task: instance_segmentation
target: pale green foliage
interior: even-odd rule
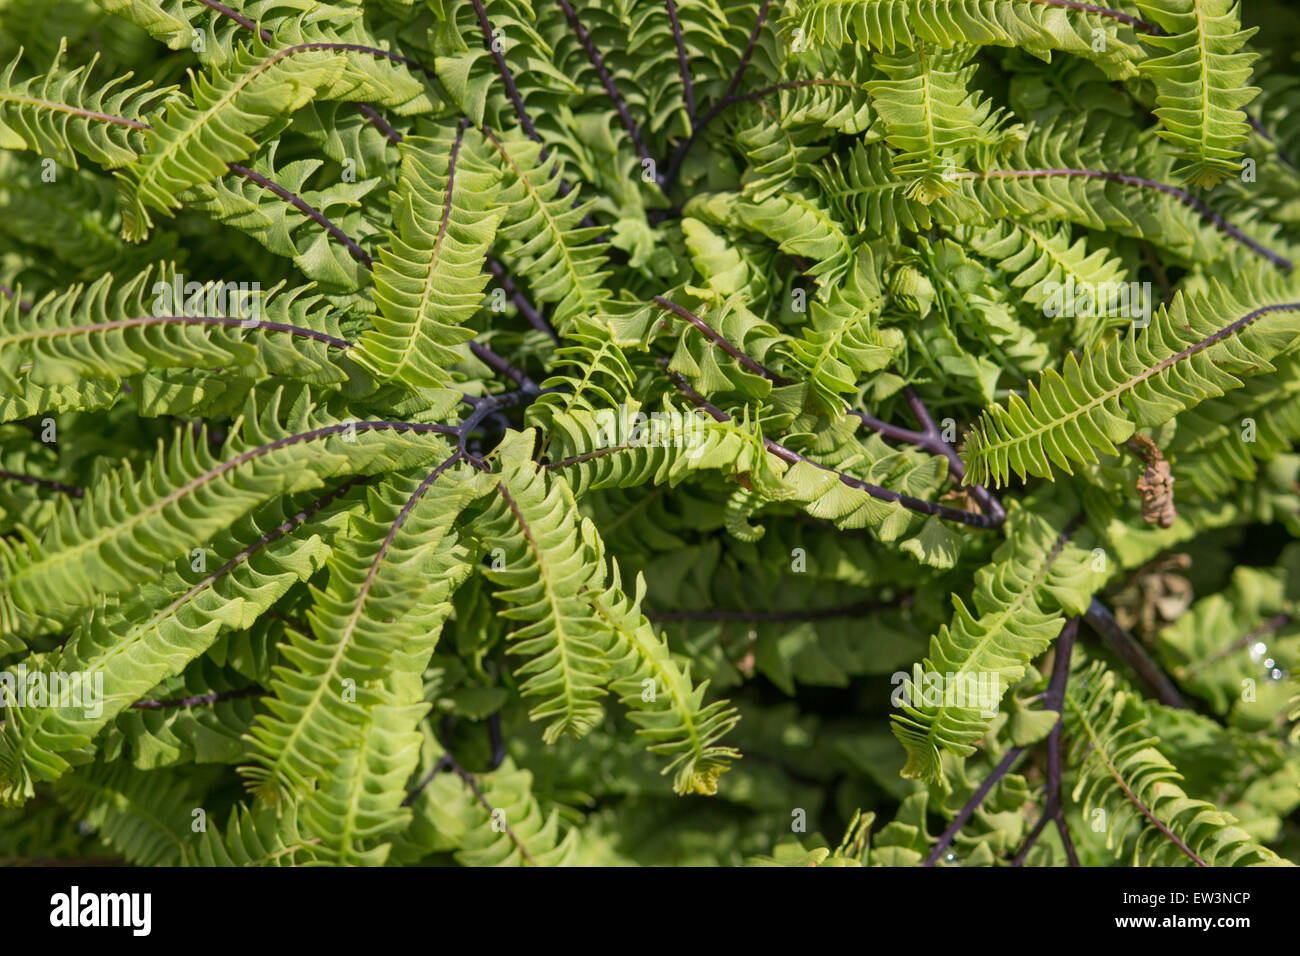
[[[1165,30],[1168,36],[1144,36],[1144,42],[1156,50],[1169,52],[1144,62],[1139,69],[1156,84],[1158,110],[1154,113],[1162,122],[1161,136],[1178,146],[1185,165],[1175,172],[1194,186],[1210,188],[1240,169],[1240,146],[1249,135],[1249,124],[1240,109],[1252,101],[1259,91],[1248,85],[1255,55],[1241,50],[1255,30],[1240,30],[1240,3],[1233,0],[1140,0],[1137,4],[1142,13]]]
[[[1118,8],[1012,0],[673,0],[594,0],[568,0],[586,43],[560,4],[150,0],[20,1],[0,7],[0,694],[21,669],[41,692],[0,707],[0,860],[107,858],[142,865],[989,865],[1272,865],[1300,857],[1300,743],[1295,736],[1300,513],[1299,95],[1282,40],[1256,28],[1288,9],[1274,0],[1140,0]],[[65,675],[83,675],[98,700],[55,698]],[[938,835],[979,794],[951,842]]]
[[[1246,831],[1234,825],[1236,820],[1203,800],[1190,798],[1179,785],[1181,775],[1158,748],[1158,739],[1144,735],[1145,705],[1103,667],[1096,665],[1078,674],[1078,691],[1067,692],[1064,720],[1076,739],[1080,764],[1072,798],[1081,803],[1085,819],[1099,811],[1105,820],[1105,844],[1117,854],[1128,854],[1132,865],[1175,865],[1190,861],[1204,865],[1264,865],[1285,863],[1271,851],[1255,843]]]
[[[472,331],[457,327],[478,310],[487,278],[482,271],[483,256],[491,245],[500,217],[485,212],[497,193],[496,172],[479,158],[478,134],[458,131],[455,137],[423,142],[408,140],[403,144],[402,191],[391,200],[399,221],[399,236],[391,250],[385,250],[376,269],[376,329],[363,336],[355,358],[382,379],[399,378],[411,384],[436,386],[445,383],[445,367],[456,360],[452,347],[472,337]]]
[[[1071,464],[1097,461],[1097,451],[1109,452],[1140,428],[1160,425],[1188,407],[1242,385],[1242,373],[1273,370],[1269,360],[1289,346],[1300,331],[1300,286],[1268,276],[1246,278],[1240,298],[1215,282],[1207,294],[1181,294],[1155,314],[1148,328],[1122,340],[1116,339],[1085,354],[1081,362],[1071,353],[1060,373],[1050,369],[1030,388],[1028,401],[1014,395],[1006,406],[994,406],[972,433],[966,456],[974,479],[1004,483],[1010,474],[1050,476],[1053,464],[1069,472]]]
[[[957,172],[964,172],[972,146],[998,143],[998,117],[966,87],[976,69],[965,64],[975,52],[973,48],[932,51],[919,44],[913,49],[898,55],[877,57],[878,68],[887,78],[869,83],[873,104],[886,129],[885,140],[895,151],[892,170],[901,178],[908,179],[907,194],[927,204],[953,190]]]
[[[994,555],[994,564],[979,571],[971,609],[955,597],[956,610],[951,627],[944,625],[932,639],[927,659],[916,666],[911,680],[904,683],[902,713],[895,716],[892,729],[908,751],[908,762],[901,773],[906,777],[932,781],[941,774],[939,749],[962,755],[973,753],[974,745],[988,730],[1003,691],[1020,682],[1029,663],[1043,652],[1061,629],[1066,616],[1082,614],[1101,580],[1092,572],[1090,555],[1075,542],[1065,540],[1066,529],[1036,515],[1016,511],[1009,516],[1008,539]],[[926,674],[941,675],[945,681],[939,699],[932,702]],[[982,695],[971,681],[978,678],[989,682],[990,692]]]

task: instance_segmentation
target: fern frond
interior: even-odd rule
[[[1179,417],[1178,429],[1168,448],[1170,457],[1177,462],[1177,477],[1205,499],[1212,500],[1228,495],[1242,482],[1257,480],[1260,465],[1289,452],[1300,437],[1300,357],[1293,353],[1276,360],[1277,374],[1247,379],[1243,388],[1205,402]]]
[[[248,157],[257,146],[253,134],[302,107],[321,90],[340,81],[346,66],[343,56],[325,49],[286,47],[275,51],[257,42],[252,46],[239,49],[232,63],[209,74],[193,74],[191,101],[175,98],[169,102],[165,116],[148,130],[142,151],[118,173],[123,214],[123,237],[133,242],[145,239],[154,225],[150,210],[169,215],[180,204],[179,193],[188,188],[218,179],[225,171],[227,163]]]
[[[967,88],[976,68],[967,64],[975,49],[932,50],[919,43],[913,49],[894,55],[877,56],[877,65],[887,78],[868,83],[874,105],[886,130],[885,141],[898,152],[893,156],[893,172],[908,180],[907,195],[927,204],[957,189],[956,172],[965,171],[971,149],[978,144],[993,145],[999,141],[999,116]]]
[[[693,685],[689,667],[681,667],[673,659],[665,642],[640,610],[646,582],[638,577],[634,596],[622,590],[619,570],[615,564],[608,589],[590,599],[593,608],[620,636],[620,645],[611,655],[617,675],[610,687],[630,710],[630,719],[639,726],[638,733],[647,740],[650,752],[672,757],[662,772],[674,774],[674,789],[678,794],[697,793],[708,795],[716,793],[719,777],[740,754],[736,749],[716,744],[739,720],[739,714],[723,700],[704,705],[708,681]]]
[[[66,778],[56,786],[57,798],[87,824],[99,830],[104,841],[134,863],[145,866],[174,865],[180,860],[190,834],[191,812],[194,801],[194,781],[166,771],[145,774],[130,767],[96,764]]]
[[[0,232],[11,239],[16,246],[58,263],[64,275],[89,281],[110,273],[130,275],[142,272],[156,262],[176,259],[180,252],[173,236],[158,235],[140,247],[125,243],[118,234],[120,220],[113,181],[86,170],[64,170],[49,184],[39,161],[22,153],[4,152],[0,154]]]
[[[377,841],[407,826],[412,813],[403,804],[405,782],[418,765],[422,735],[414,729],[428,708],[424,702],[404,705],[386,702],[374,704],[365,717],[362,734],[354,747],[340,743],[330,775],[305,797],[303,818],[308,831],[319,836],[339,864],[377,866],[386,862],[391,845]]]
[[[1117,288],[1128,281],[1126,270],[1119,260],[1102,249],[1090,251],[1087,238],[1074,239],[1068,226],[1055,229],[1005,220],[993,226],[972,229],[969,233],[971,246],[982,255],[995,260],[1009,276],[1011,287],[1018,289],[1026,302],[1044,311],[1046,318],[1054,318],[1053,311],[1064,317],[1064,290]],[[1098,308],[1094,314],[1069,308],[1073,313],[1070,340],[1085,349],[1094,347],[1106,331],[1124,321],[1124,316],[1108,314]]]
[[[1059,120],[1038,130],[1002,160],[991,159],[984,171],[956,174],[959,179],[970,182],[976,213],[963,219],[968,222],[1010,217],[1026,222],[1049,220],[1065,221],[1145,239],[1192,261],[1206,261],[1221,257],[1240,261],[1244,267],[1257,255],[1287,269],[1289,261],[1268,246],[1278,244],[1275,230],[1259,223],[1249,214],[1232,223],[1201,200],[1169,182],[1173,175],[1173,158],[1151,131],[1138,129],[1129,119],[1091,115]]]
[[[718,422],[700,413],[682,411],[669,406],[639,426],[635,409],[621,419],[617,413],[580,411],[555,416],[548,470],[562,473],[577,496],[596,489],[666,484],[673,488],[693,473],[718,469],[729,475],[746,475],[748,480],[774,497],[780,497],[779,464],[767,457],[760,438],[751,430],[730,422]]]
[[[902,348],[902,335],[897,330],[878,327],[876,320],[884,302],[877,265],[869,247],[865,246],[858,251],[854,265],[842,285],[831,287],[825,297],[819,296],[809,304],[809,324],[802,328],[802,339],[792,339],[788,344],[795,362],[805,370],[809,384],[826,412],[836,414],[843,408],[844,396],[857,393],[862,376],[884,369]]]
[[[29,377],[24,377],[14,390],[0,390],[0,422],[8,423],[42,414],[76,411],[104,410],[113,406],[124,398],[120,384],[100,379],[83,380],[74,384],[46,386],[31,381]]]
[[[292,866],[309,865],[320,862],[325,855],[319,838],[304,834],[299,823],[295,807],[291,805],[278,813],[275,808],[260,806],[252,809],[241,803],[232,810],[224,832],[210,825],[198,839],[197,846],[185,846],[185,861],[202,866]]]
[[[1248,299],[1214,282],[1205,294],[1179,294],[1169,307],[1162,306],[1144,331],[1098,346],[1080,358],[1067,356],[1062,373],[1049,368],[1029,391],[1027,400],[1013,394],[1007,404],[988,410],[969,435],[965,456],[971,482],[1006,484],[1011,473],[1051,478],[1054,464],[1071,474],[1070,462],[1084,464],[1097,461],[1097,450],[1109,453],[1141,427],[1155,426],[1208,398],[1240,386],[1243,374],[1274,371],[1270,361],[1300,333],[1300,298],[1292,282],[1259,275],[1246,284]]]
[[[1135,63],[1141,58],[1130,23],[1104,17],[1100,11],[1089,7],[1070,8],[1027,0],[800,0],[794,7],[793,19],[809,38],[838,47],[851,38],[870,49],[891,53],[899,48],[912,49],[919,42],[946,48],[965,43],[981,46],[1012,46],[1024,49],[1047,61],[1056,50],[1094,60],[1112,79],[1124,79],[1137,73]],[[1096,35],[1104,36],[1104,43],[1093,42]]]
[[[142,118],[163,99],[172,94],[173,87],[155,88],[149,83],[130,85],[130,73],[114,79],[96,90],[90,86],[94,63],[67,71],[60,70],[59,63],[67,49],[64,41],[47,73],[27,80],[16,79],[21,53],[0,72],[0,149],[27,149],[77,169],[77,152],[104,168],[114,169],[129,165],[142,150],[148,123]]]
[[[981,211],[967,202],[965,208],[959,205],[965,199],[960,193],[941,198],[935,198],[928,204],[909,194],[908,182],[894,173],[890,150],[883,144],[859,145],[814,168],[811,172],[819,187],[819,194],[840,221],[857,231],[870,231],[874,236],[891,237],[903,231],[920,232],[935,225],[952,226],[964,220],[981,217]]]
[[[610,679],[615,635],[591,608],[583,592],[601,589],[605,575],[592,524],[576,519],[573,493],[560,475],[542,473],[522,452],[525,441],[516,441],[508,448],[494,500],[476,532],[492,560],[483,573],[502,588],[497,596],[511,606],[501,613],[509,619],[528,622],[510,635],[512,652],[525,660],[516,673],[522,678],[521,694],[542,698],[529,712],[532,720],[549,720],[542,736],[550,743],[563,734],[583,736],[603,717],[602,699]],[[527,445],[531,448],[531,433],[524,433]]]
[[[462,123],[455,133],[428,140],[404,140],[401,186],[392,203],[397,212],[399,233],[391,249],[382,251],[375,269],[376,301],[379,308],[375,329],[364,335],[352,357],[382,380],[397,378],[413,385],[441,386],[449,380],[445,369],[458,359],[452,348],[473,336],[463,324],[479,307],[487,277],[482,268],[501,217],[485,210],[492,208],[498,187],[496,171],[482,158],[477,134]]]
[[[504,176],[498,203],[505,210],[500,232],[511,258],[520,262],[520,271],[529,274],[534,297],[541,302],[553,304],[552,323],[562,335],[579,318],[594,322],[611,296],[603,283],[610,273],[602,250],[592,241],[601,232],[598,227],[580,225],[591,208],[590,202],[575,205],[575,199],[563,191],[563,167],[553,156],[544,158],[542,145],[517,136],[485,131]]]
[[[129,465],[106,475],[75,505],[68,502],[40,540],[5,545],[0,553],[5,573],[0,582],[0,623],[7,634],[17,626],[20,615],[45,614],[61,618],[80,607],[156,576],[161,565],[187,552],[257,506],[279,495],[316,488],[329,478],[352,473],[386,471],[428,461],[442,451],[442,442],[429,439],[441,426],[386,422],[322,422],[304,398],[284,403],[290,427],[280,421],[283,391],[263,397],[263,408],[250,407],[226,445],[227,459],[218,459],[193,432],[182,433],[168,446],[163,444],[138,478]],[[100,561],[101,554],[115,554],[112,564]]]
[[[1070,526],[1059,529],[1042,517],[1014,508],[1009,512],[1007,541],[994,553],[993,562],[978,573],[971,608],[954,595],[955,614],[951,626],[942,626],[931,640],[928,657],[913,668],[913,680],[906,682],[901,714],[894,714],[891,728],[909,756],[902,776],[931,782],[941,777],[940,750],[968,756],[988,730],[1004,692],[1022,678],[1031,660],[1044,652],[1060,631],[1067,614],[1079,614],[1088,607],[1094,587],[1100,583],[1090,569],[1091,556],[1069,540]]]
[[[729,222],[765,236],[775,242],[781,250],[789,255],[805,257],[813,263],[807,274],[825,285],[836,285],[852,267],[855,248],[848,231],[815,196],[794,189],[779,193],[759,203],[737,199],[726,204],[724,214]],[[690,215],[696,202],[693,198],[684,210]]]
[[[350,99],[394,105],[409,103],[412,91],[391,71],[372,76],[368,69],[357,69],[356,62],[369,63],[370,52],[334,39],[312,37],[276,49],[256,38],[247,46],[238,46],[230,62],[205,74],[193,74],[191,98],[172,98],[164,117],[149,129],[141,153],[118,173],[124,216],[123,237],[136,242],[146,237],[153,225],[150,209],[168,215],[180,204],[179,194],[185,189],[218,179],[228,163],[250,156],[257,144],[251,135],[286,118],[317,96],[329,99]]]
[[[265,713],[250,734],[256,764],[241,769],[251,789],[267,802],[280,802],[293,792],[309,791],[316,781],[330,781],[332,787],[308,818],[319,822],[356,806],[347,794],[384,759],[392,760],[404,748],[394,722],[408,721],[410,731],[419,720],[410,700],[395,699],[381,685],[406,643],[422,649],[425,660],[432,651],[450,607],[446,600],[468,571],[463,549],[457,547],[451,528],[460,511],[480,492],[455,469],[459,460],[452,455],[431,471],[396,476],[370,499],[370,516],[357,519],[353,540],[330,555],[328,582],[324,590],[313,589],[313,606],[308,615],[310,634],[292,628],[281,651],[287,663],[276,668]],[[388,822],[369,821],[361,830],[387,829],[390,814],[377,813]],[[339,849],[351,851],[346,840]]]
[[[1239,147],[1251,132],[1243,109],[1260,93],[1248,85],[1256,55],[1242,49],[1256,29],[1241,30],[1240,4],[1231,0],[1137,0],[1143,15],[1163,29],[1165,34],[1143,34],[1145,45],[1168,53],[1141,62],[1140,73],[1153,81],[1156,91],[1156,115],[1163,127],[1157,134],[1178,146],[1184,164],[1174,171],[1194,188],[1210,188],[1241,170]]]
[[[320,189],[308,187],[309,180],[318,179],[322,160],[305,159],[279,164],[274,147],[245,167],[236,165],[230,174],[212,183],[202,183],[180,193],[178,198],[184,206],[247,235],[273,254],[290,259],[306,278],[316,283],[323,292],[355,291],[368,284],[367,254],[356,250],[368,242],[377,228],[364,213],[381,181],[376,177],[322,184]],[[321,225],[321,218],[350,238],[356,248],[347,247]],[[365,151],[358,147],[354,154],[363,155]]]
[[[17,396],[28,381],[41,386],[73,386],[91,377],[115,382],[143,371],[179,367],[210,369],[236,367],[251,373],[284,375],[317,385],[339,384],[347,376],[334,360],[349,343],[341,339],[318,296],[303,295],[304,289],[255,291],[251,302],[240,290],[215,284],[188,283],[182,288],[173,268],[147,269],[116,288],[110,273],[87,287],[77,285],[60,294],[47,296],[27,311],[15,302],[0,303],[0,388]]]
[[[322,566],[329,549],[323,539],[348,506],[334,503],[338,490],[293,514],[277,503],[236,524],[212,545],[213,570],[196,570],[197,560],[188,556],[114,615],[106,609],[89,612],[60,652],[49,657],[42,668],[50,681],[57,673],[76,674],[101,698],[87,702],[92,706],[53,706],[30,712],[10,712],[0,736],[0,800],[7,804],[23,802],[33,794],[33,782],[58,779],[77,758],[74,752],[90,744],[102,727],[166,679],[176,675],[212,645],[221,633],[251,626],[295,581],[305,581]],[[302,538],[285,536],[305,521],[312,534]]]
[[[452,851],[457,861],[466,866],[559,866],[574,863],[579,839],[578,829],[564,825],[557,810],[546,812],[533,792],[533,776],[529,771],[520,769],[508,758],[491,773],[461,776],[456,773],[442,773],[420,792],[413,806],[417,844],[405,848],[409,854]]]
[[[1073,756],[1080,763],[1072,798],[1080,803],[1085,819],[1093,819],[1094,810],[1103,811],[1106,821],[1106,846],[1130,857],[1135,865],[1155,866],[1190,865],[1209,866],[1288,865],[1273,852],[1253,841],[1232,817],[1205,801],[1189,797],[1180,786],[1181,776],[1156,745],[1159,741],[1142,733],[1146,719],[1140,702],[1101,663],[1095,663],[1068,684],[1063,717]]]
[[[262,690],[238,675],[224,671],[207,654],[192,662],[179,676],[167,678],[149,691],[145,699],[137,702],[116,717],[101,737],[103,752],[109,759],[129,760],[137,769],[146,770],[186,764],[237,763],[245,752],[242,737],[256,717],[256,701]]]
[[[1246,708],[1247,702],[1261,710],[1286,701],[1270,700],[1269,686],[1278,688],[1278,675],[1295,667],[1300,646],[1293,616],[1300,612],[1297,602],[1300,590],[1286,578],[1297,569],[1296,555],[1293,548],[1275,568],[1237,567],[1226,589],[1197,600],[1190,609],[1158,634],[1160,653],[1173,678],[1209,704],[1215,714],[1223,716]]]

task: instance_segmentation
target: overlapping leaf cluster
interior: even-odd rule
[[[1300,571],[1300,365],[1300,99],[1286,33],[1256,28],[1284,16],[1280,0],[1123,0],[1112,6],[1018,0],[421,0],[192,2],[25,0],[0,6],[0,686],[42,691],[0,701],[0,862],[108,857],[144,865],[701,864],[1275,864],[1300,858],[1300,751],[1293,731]],[[930,694],[944,684],[995,689],[979,701]],[[1161,464],[1174,479],[1172,499],[1149,502]],[[57,698],[68,674],[94,698]]]

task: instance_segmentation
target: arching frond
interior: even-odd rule
[[[521,694],[542,698],[530,711],[530,719],[548,721],[543,736],[553,742],[563,733],[581,737],[601,719],[612,668],[610,656],[615,646],[613,629],[591,607],[582,592],[600,589],[605,571],[595,544],[593,526],[577,519],[571,490],[561,476],[542,473],[525,457],[506,459],[491,507],[477,531],[491,562],[483,573],[501,588],[499,598],[511,606],[502,613],[510,619],[526,622],[509,636],[514,654],[526,661],[518,670]]]
[[[364,335],[353,358],[382,379],[399,378],[414,385],[442,385],[448,379],[444,369],[457,360],[452,348],[473,334],[462,325],[478,309],[487,280],[483,264],[501,217],[487,212],[497,193],[497,175],[481,156],[478,133],[461,127],[453,134],[425,141],[407,139],[403,144],[403,166],[400,192],[392,201],[398,212],[400,236],[392,248],[381,253],[375,276],[379,313],[375,330]]]
[[[107,474],[77,502],[68,502],[38,541],[33,538],[18,544],[5,543],[2,555],[5,573],[0,592],[0,622],[7,634],[39,614],[61,619],[102,596],[119,594],[130,586],[154,578],[164,564],[186,553],[272,497],[319,487],[326,479],[364,471],[387,471],[429,461],[444,450],[430,429],[383,422],[325,422],[302,397],[281,406],[282,391],[263,397],[265,406],[250,408],[227,443],[224,460],[213,454],[193,433],[182,433],[169,445],[162,445],[138,477],[130,467]],[[112,564],[99,561],[102,552],[117,555]]]
[[[358,518],[348,544],[335,550],[327,565],[329,576],[325,589],[313,591],[313,606],[308,615],[309,631],[291,629],[282,651],[288,664],[276,668],[267,709],[250,734],[256,764],[241,769],[253,790],[266,801],[278,802],[321,781],[322,794],[305,819],[324,838],[327,820],[361,812],[362,819],[347,818],[347,826],[360,826],[359,838],[388,827],[389,813],[356,807],[356,796],[347,795],[382,762],[399,758],[424,708],[387,686],[401,653],[414,654],[415,674],[421,674],[451,607],[447,600],[468,571],[464,549],[458,547],[450,526],[479,490],[460,475],[453,460],[433,468],[402,475],[371,496],[368,517]],[[350,853],[352,837],[335,833],[326,842]],[[377,814],[384,822],[365,818],[366,813]],[[405,723],[406,743],[397,731]]]
[[[77,168],[77,153],[110,170],[130,164],[143,148],[146,114],[171,93],[171,88],[156,88],[148,83],[130,85],[130,75],[120,77],[97,89],[91,88],[90,79],[94,64],[63,71],[59,63],[67,48],[63,45],[47,73],[24,80],[17,79],[19,56],[9,63],[0,74],[0,147],[7,149],[26,149],[51,158],[62,165]]]
[[[1178,295],[1170,306],[1159,309],[1149,327],[1094,349],[1079,359],[1070,354],[1062,372],[1047,370],[1025,400],[1014,394],[1007,405],[992,407],[970,435],[965,456],[972,480],[1005,483],[1011,474],[1051,477],[1054,465],[1070,473],[1070,464],[1095,462],[1098,450],[1109,454],[1139,428],[1159,425],[1180,412],[1241,385],[1243,374],[1274,371],[1269,360],[1290,344],[1300,329],[1300,299],[1293,285],[1266,277],[1258,279],[1247,300],[1237,298],[1221,285],[1213,284],[1207,294]]]
[[[1163,124],[1159,135],[1178,146],[1184,165],[1174,171],[1194,187],[1210,188],[1241,170],[1239,145],[1250,135],[1244,108],[1260,91],[1248,85],[1255,55],[1242,49],[1255,30],[1241,30],[1240,4],[1229,0],[1141,0],[1136,4],[1145,16],[1164,30],[1163,34],[1145,34],[1143,44],[1166,53],[1139,64],[1142,75],[1151,79],[1156,87],[1156,116]]]
[[[52,683],[58,674],[78,675],[82,699],[26,713],[15,712],[6,720],[0,740],[0,766],[4,803],[20,802],[32,794],[33,782],[57,779],[78,759],[76,751],[89,745],[102,728],[168,678],[179,674],[223,633],[249,626],[296,582],[306,580],[321,567],[329,550],[326,540],[349,506],[324,499],[291,516],[277,503],[236,524],[209,549],[198,549],[199,557],[186,556],[116,615],[107,608],[87,613],[62,650],[46,659],[42,669]],[[303,523],[312,535],[303,537],[287,535]]]
[[[1253,841],[1248,833],[1210,803],[1190,797],[1179,785],[1181,776],[1159,749],[1157,740],[1144,734],[1143,706],[1101,664],[1094,664],[1076,683],[1077,691],[1067,691],[1064,716],[1066,731],[1080,763],[1072,799],[1080,803],[1086,820],[1094,807],[1107,814],[1106,845],[1118,855],[1127,855],[1135,865],[1193,865],[1210,866],[1287,865],[1275,853]]]
[[[1135,74],[1135,34],[1129,25],[1102,16],[1101,12],[1089,6],[1067,7],[1022,0],[845,0],[799,0],[792,18],[809,38],[838,46],[851,39],[872,49],[891,52],[899,48],[912,49],[919,41],[946,48],[962,43],[1023,48],[1046,60],[1056,50],[1092,59],[1116,80]],[[1098,33],[1106,39],[1101,43],[1094,42]]]
[[[980,570],[970,606],[954,596],[955,613],[951,626],[942,626],[931,640],[928,657],[913,668],[912,678],[903,684],[902,713],[893,716],[892,730],[907,750],[908,761],[902,776],[931,782],[941,776],[940,750],[960,755],[970,755],[996,715],[1004,692],[1021,680],[1030,661],[1046,650],[1063,626],[1066,615],[1083,613],[1097,584],[1089,554],[1070,540],[1070,526],[1053,525],[1036,514],[1011,512],[1008,539],[994,554],[993,563]]]

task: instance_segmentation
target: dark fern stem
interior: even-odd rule
[[[373,258],[325,216],[298,196],[263,175],[236,163],[229,163],[228,168],[236,174],[271,192],[305,214],[344,246],[351,256],[359,262],[368,267],[373,265]]]
[[[971,818],[998,781],[1002,779],[1024,752],[1024,747],[1016,746],[1007,750],[1003,757],[954,818],[931,850],[923,865],[928,867],[937,864],[956,836]],[[1046,695],[1045,708],[1062,714],[1065,689],[1069,674],[1069,661],[1078,628],[1078,617],[1070,617],[1065,623],[1056,644],[1057,649],[1052,676]],[[1074,516],[1061,531],[1046,559],[1045,566],[1050,567],[1073,535],[1085,521],[1085,514],[1079,513]],[[1059,800],[1059,777],[1048,781],[1048,801],[1038,828],[1051,816],[1056,816],[1058,809],[1052,805],[1053,782]],[[1062,818],[1060,822],[1062,840],[1068,847],[1073,860],[1073,848]],[[1056,738],[1056,747],[1050,752],[1055,756],[1057,771],[1060,769],[1059,733]],[[1058,732],[1062,722],[1059,717],[1053,733]],[[1036,833],[1026,845],[1031,845]]]
[[[1161,36],[1167,35],[1163,28],[1145,21],[1133,15],[1114,9],[1075,0],[1030,0],[1041,4],[1095,14],[1122,22],[1138,31],[1152,35]]]
[[[1114,616],[1098,599],[1094,597],[1084,618],[1114,653],[1121,658],[1138,677],[1144,686],[1163,704],[1177,709],[1189,709],[1189,705],[1170,678],[1134,637],[1117,622]]]
[[[522,129],[527,137],[542,146],[541,159],[548,159],[548,150],[533,124],[518,90],[514,77],[505,59],[504,55],[495,42],[495,34],[482,0],[471,0],[480,26],[485,47],[492,56],[498,72]],[[567,197],[574,189],[562,179],[558,186],[561,195]],[[597,227],[597,223],[589,216],[584,216],[583,225],[590,227]],[[576,196],[574,202],[575,207],[581,203]]]
[[[695,314],[684,308],[660,296],[655,296],[652,302],[686,320],[703,334],[707,338],[748,370],[779,385],[788,385],[790,382],[754,360],[741,350],[733,345]]]
[[[182,698],[137,701],[129,705],[131,709],[150,710],[207,706],[226,701],[264,695],[267,691],[258,684],[249,687],[228,691],[214,692]]]
[[[639,126],[632,117],[625,101],[617,89],[612,76],[569,0],[557,0],[566,18],[592,64],[624,127],[631,139],[645,169],[652,171],[653,178],[661,190],[665,190],[665,178],[658,170],[654,159],[646,146]]]
[[[932,503],[904,494],[877,486],[854,476],[814,461],[766,437],[763,441],[765,448],[777,457],[790,464],[803,463],[835,475],[839,481],[847,486],[863,491],[878,500],[899,504],[909,510],[977,528],[993,528],[998,525],[990,516],[966,511]],[[670,379],[695,405],[708,413],[719,422],[731,421],[731,417],[707,401],[679,374],[670,372]]]
[[[1025,747],[1016,746],[1008,749],[993,770],[980,784],[973,795],[961,809],[941,835],[922,864],[926,867],[932,867],[940,861],[957,834],[970,820],[993,788],[1009,771],[1025,750]]]
[[[84,494],[84,489],[80,487],[66,484],[55,480],[36,477],[0,468],[0,479],[10,480],[36,487],[48,488],[76,498],[81,498]]]
[[[758,16],[736,70],[730,80],[726,91],[721,99],[707,110],[699,119],[693,122],[691,134],[679,145],[663,175],[663,186],[666,191],[675,183],[691,146],[697,138],[699,133],[721,112],[731,105],[731,98],[739,87],[751,59],[767,17],[771,0],[763,0]]]
[[[1063,765],[1062,741],[1064,702],[1072,655],[1078,632],[1079,617],[1070,617],[1055,645],[1052,674],[1044,699],[1044,708],[1062,715],[1051,730],[1047,739],[1048,763],[1045,787],[1046,803],[1038,821],[1013,860],[1013,866],[1021,866],[1049,820],[1055,824],[1071,866],[1079,866],[1079,861],[1065,821],[1062,791]]]
[[[513,302],[520,313],[533,328],[544,333],[557,344],[561,341],[559,335],[545,318],[518,288],[503,264],[498,260],[490,256],[486,260],[487,267],[508,298]]]
[[[672,0],[665,0],[668,14],[670,19],[676,47],[682,79],[683,91],[683,98],[689,119],[693,124],[696,113],[692,79],[683,33],[680,23],[676,3]]]
[[[907,391],[909,402],[926,431],[919,433],[889,425],[861,412],[850,409],[845,410],[886,437],[912,444],[948,459],[951,471],[958,482],[964,478],[964,467],[959,456],[942,438],[940,433],[921,401],[909,387]],[[654,296],[655,304],[686,320],[712,342],[748,370],[780,386],[789,385],[790,381],[757,362],[726,339],[694,313],[660,296]],[[992,527],[1005,520],[1005,511],[993,496],[980,486],[972,486],[972,494],[985,510],[988,521],[977,526]],[[918,505],[919,500],[905,495],[896,499],[885,496],[881,500],[897,500],[907,508],[970,524],[969,518],[954,518],[958,514],[967,516],[971,513],[936,505],[927,505],[942,510],[932,511]],[[860,487],[877,498],[876,490],[889,495],[894,494],[865,483],[856,484],[859,480],[840,473],[841,480],[853,487]],[[781,450],[774,453],[790,462],[795,453],[778,446]]]
[[[1296,164],[1293,160],[1259,119],[1247,113],[1247,120],[1254,131],[1270,143],[1274,145],[1278,159],[1286,165],[1296,169]],[[1244,106],[1241,111],[1246,112]]]
[[[471,0],[482,32],[485,47],[491,54],[521,127],[529,138],[538,143],[542,142],[528,114],[518,90],[516,83],[502,52],[495,42],[495,35],[482,0]]]
[[[503,817],[498,817],[497,810],[486,798],[472,774],[464,769],[456,760],[450,750],[444,749],[444,752],[424,778],[409,792],[403,802],[403,806],[411,806],[432,780],[444,769],[450,769],[463,781],[477,801],[494,821],[500,820],[504,831],[529,866],[537,866],[536,862],[525,845]],[[494,761],[499,748],[494,739]],[[502,749],[500,758],[504,760],[504,753]],[[498,761],[492,769],[500,765]]]
[[[802,608],[795,610],[732,610],[718,609],[645,611],[648,620],[665,623],[697,621],[737,622],[744,623],[771,623],[854,618],[888,609],[910,607],[912,600],[912,595],[904,595],[894,600],[880,601],[864,601],[836,607]]]

